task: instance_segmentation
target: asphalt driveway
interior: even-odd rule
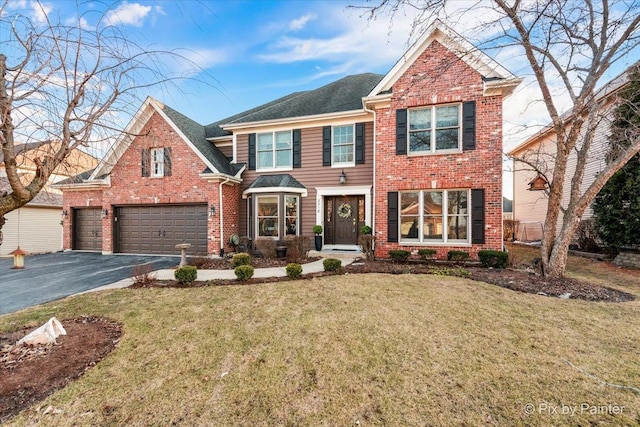
[[[53,253],[25,257],[25,268],[21,270],[13,270],[13,258],[6,258],[0,259],[0,314],[10,313],[18,310],[54,300],[109,284],[132,276],[134,266],[151,263],[153,270],[171,268],[178,265],[180,258],[168,256],[118,255],[102,255],[98,253],[76,252]]]

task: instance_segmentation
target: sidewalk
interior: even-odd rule
[[[233,269],[219,270],[212,270],[202,269],[198,271],[196,281],[223,280],[232,280],[237,279]],[[253,277],[257,278],[282,277],[286,276],[286,267],[272,267],[270,268],[256,268]],[[79,293],[80,294],[110,289],[115,289],[128,287],[134,283],[133,278],[127,278],[117,282]],[[304,274],[324,271],[323,258],[316,261],[302,265]],[[175,280],[174,273],[175,269],[164,269],[157,270],[152,273],[157,280]],[[353,262],[354,258],[341,258],[343,267]]]

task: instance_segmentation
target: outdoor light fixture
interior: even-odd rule
[[[209,217],[213,217],[215,214],[215,206],[210,206],[209,213]]]
[[[108,214],[108,209],[102,209],[101,214],[101,218],[107,218]]]
[[[346,175],[343,169],[339,177],[339,183],[341,184],[345,184],[346,182]]]
[[[67,218],[68,214],[68,211],[67,210],[63,210],[61,213],[61,217],[64,219]]]

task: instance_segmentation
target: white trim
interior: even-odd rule
[[[328,187],[316,187],[316,220],[315,224],[319,224],[324,226],[324,197],[327,196],[355,195],[365,195],[365,224],[370,226],[372,217],[372,186],[368,185],[362,186],[344,186]]]
[[[285,129],[287,130],[262,132],[256,133],[256,171],[261,172],[289,171],[293,170],[293,129]],[[268,150],[259,150],[259,135],[271,134],[271,143],[272,163],[272,167],[259,167],[259,152],[268,152]],[[277,149],[276,134],[281,132],[281,134],[288,133],[290,138],[289,140],[290,148],[288,149]],[[290,164],[286,166],[277,167],[277,155],[278,151],[289,151],[289,156]]]
[[[255,239],[260,238],[269,238],[277,240],[280,240],[280,215],[281,209],[280,196],[276,194],[270,194],[268,195],[256,196],[253,204],[255,210],[254,221]],[[276,226],[277,236],[260,236],[259,231],[259,221],[258,208],[260,199],[265,197],[275,197],[277,201],[277,205]],[[262,216],[265,218],[272,218],[272,216]]]
[[[307,197],[308,193],[306,188],[290,187],[263,187],[261,188],[250,188],[245,190],[242,194],[242,198],[246,199],[249,194],[274,193],[293,193],[298,194],[302,197]]]
[[[234,134],[232,136],[232,159],[231,163],[237,163],[237,136],[238,135]]]
[[[351,124],[339,125],[331,125],[331,167],[339,168],[348,167],[355,167],[356,148],[356,144],[355,140],[356,134],[355,123]],[[335,127],[347,127],[351,125],[352,131],[352,139],[351,143],[352,147],[352,162],[334,162],[334,147]],[[341,144],[341,146],[345,146],[350,144]]]
[[[369,121],[367,120],[358,120],[358,117],[369,117],[370,113],[361,108],[357,110],[353,110],[338,112],[305,116],[283,118],[279,119],[259,121],[249,122],[234,124],[224,124],[219,126],[223,129],[230,131],[241,129],[244,130],[240,133],[253,133],[247,128],[259,128],[272,126],[275,127],[279,126],[291,129],[292,127],[296,129],[316,126],[314,122],[332,120],[343,118],[347,119],[352,118],[352,121]]]
[[[409,108],[407,111],[407,155],[411,156],[434,155],[460,153],[463,151],[462,141],[463,133],[463,103],[457,102],[458,103],[436,104],[432,104]],[[440,108],[449,107],[452,106],[458,106],[458,148],[442,149],[438,150],[437,148],[436,133],[438,129],[437,124],[437,110]],[[430,151],[412,151],[411,148],[410,139],[412,131],[410,130],[411,123],[410,119],[412,111],[424,110],[426,109],[430,109],[431,118],[430,139]],[[412,132],[423,132],[426,130],[416,130]],[[452,129],[454,127],[446,127]]]

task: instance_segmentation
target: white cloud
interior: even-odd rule
[[[116,25],[120,24],[137,26],[139,27],[143,25],[144,20],[152,9],[152,6],[144,6],[138,3],[128,3],[127,1],[123,1],[117,8],[109,11],[106,16],[107,22],[111,25]]]
[[[289,29],[293,31],[297,31],[303,29],[308,22],[317,18],[317,15],[313,13],[308,13],[298,18],[291,21],[290,21],[289,25]]]
[[[206,69],[227,62],[229,59],[229,53],[223,49],[192,49],[188,50],[182,51],[178,53],[186,59],[185,64],[183,64],[184,70],[188,71],[194,68]]]
[[[52,4],[33,2],[31,4],[32,15],[31,16],[34,21],[39,24],[47,23],[49,13],[53,10]]]

